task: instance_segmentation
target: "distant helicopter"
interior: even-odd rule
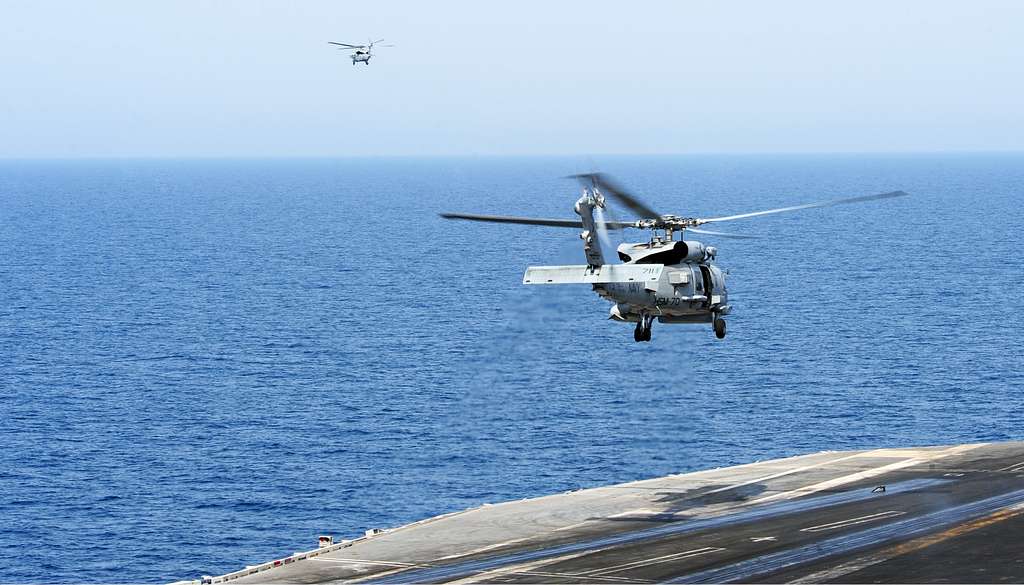
[[[722,339],[726,334],[726,322],[722,317],[730,313],[726,284],[726,273],[712,262],[716,257],[717,249],[697,241],[684,240],[685,231],[727,238],[752,238],[748,236],[698,229],[700,225],[797,210],[906,196],[903,191],[832,200],[761,211],[709,218],[696,218],[659,214],[602,172],[569,176],[582,183],[582,194],[573,207],[581,220],[568,220],[452,213],[442,213],[443,218],[490,222],[580,228],[587,265],[527,267],[523,284],[590,284],[598,295],[613,302],[609,318],[621,322],[635,322],[634,338],[635,342],[650,341],[652,325],[655,318],[662,323],[710,323],[717,338]],[[631,228],[651,230],[648,242],[619,244],[617,251],[621,264],[606,264],[597,236],[606,237],[608,230]],[[606,210],[605,192],[641,218],[632,222],[595,220],[594,209]]]
[[[373,55],[372,51],[374,46],[385,39],[380,39],[375,41],[370,41],[365,45],[355,45],[337,42],[328,42],[329,44],[336,45],[344,48],[339,50],[350,49],[355,49],[351,56],[353,66],[358,62],[362,62],[368,66],[370,59]],[[383,47],[393,47],[394,45],[379,45]]]

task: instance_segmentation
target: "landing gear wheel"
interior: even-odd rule
[[[724,319],[715,319],[713,326],[715,334],[718,339],[723,339],[726,335],[726,323]]]
[[[652,333],[652,326],[654,318],[648,315],[641,315],[641,316],[637,323],[634,333],[634,340],[637,342],[651,341]]]

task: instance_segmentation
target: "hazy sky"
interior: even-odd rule
[[[585,154],[613,153],[1024,150],[1024,2],[1014,1],[609,1],[430,1],[92,1],[0,0],[0,157],[361,155],[366,154]],[[398,45],[380,49],[370,66],[356,65],[325,41],[358,42],[372,36]]]

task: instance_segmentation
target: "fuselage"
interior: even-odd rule
[[[647,243],[619,245],[618,256],[626,264],[647,265],[663,265],[664,269],[656,281],[630,282],[617,282],[594,285],[594,290],[601,296],[615,303],[610,312],[610,318],[621,321],[637,321],[645,314],[657,317],[663,322],[698,323],[711,322],[716,314],[724,314],[729,312],[725,273],[711,261],[716,250],[695,241],[655,241]]]
[[[351,55],[351,57],[353,64],[360,62],[368,63],[372,55],[368,52],[364,51],[357,51]]]

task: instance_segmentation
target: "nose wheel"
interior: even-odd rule
[[[650,315],[644,314],[640,318],[637,323],[634,333],[634,338],[635,342],[650,342],[652,335],[652,326],[654,318]]]

